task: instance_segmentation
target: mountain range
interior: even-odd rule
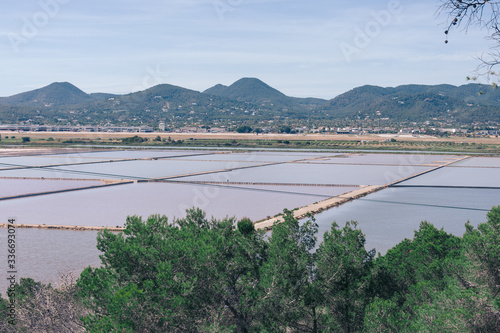
[[[122,95],[103,93],[88,94],[68,82],[54,83],[42,88],[8,97],[0,97],[0,119],[1,123],[66,124],[93,124],[134,125],[145,124],[154,125],[163,120],[172,126],[193,124],[204,125],[218,125],[232,123],[258,123],[306,121],[319,123],[327,121],[339,120],[358,121],[389,120],[395,122],[424,122],[429,120],[467,124],[478,122],[500,122],[500,90],[481,84],[469,84],[461,86],[443,85],[406,85],[390,88],[366,85],[353,89],[330,100],[315,98],[299,98],[287,96],[278,90],[255,78],[243,78],[228,86],[219,84],[202,92],[167,84],[158,85],[143,91]]]

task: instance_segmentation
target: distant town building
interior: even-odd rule
[[[160,122],[159,125],[159,130],[164,132],[166,127],[165,122]]]

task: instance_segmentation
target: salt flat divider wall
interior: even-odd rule
[[[384,185],[377,186],[369,185],[342,195],[334,197],[306,206],[305,206],[293,211],[294,218],[302,219],[310,215],[314,215],[334,207],[340,206],[345,203],[365,196],[374,193],[410,179],[432,172],[469,158],[471,156],[466,156],[456,160],[450,161],[430,169]],[[271,230],[274,223],[279,223],[283,222],[283,217],[281,216],[271,218],[256,222],[254,225],[256,229],[260,229]]]

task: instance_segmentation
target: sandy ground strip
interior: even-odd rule
[[[269,134],[220,133],[168,133],[164,132],[142,133],[126,133],[104,132],[24,132],[20,133],[8,131],[0,131],[1,136],[6,136],[17,135],[28,136],[33,139],[42,139],[51,137],[55,139],[95,139],[99,138],[104,139],[121,138],[132,137],[136,135],[146,138],[154,138],[158,136],[166,139],[169,137],[176,140],[196,139],[229,140],[302,140],[335,141],[383,141],[389,138],[394,138],[400,141],[447,142],[461,142],[491,144],[500,144],[500,138],[493,137],[481,138],[452,137],[450,138],[439,138],[425,135],[419,136],[391,134],[371,135],[347,135],[325,134],[277,134],[273,133]]]

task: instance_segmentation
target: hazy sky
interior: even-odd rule
[[[95,92],[126,93],[145,89],[160,83],[168,83],[200,91],[219,83],[228,85],[243,77],[257,77],[289,96],[332,98],[355,87],[366,84],[389,86],[413,83],[422,84],[466,84],[465,78],[477,67],[479,56],[491,46],[480,30],[458,31],[450,36],[450,43],[444,44],[446,16],[438,16],[437,11],[441,0],[338,1],[333,0],[46,0],[24,0],[20,1],[1,1],[0,6],[0,97],[46,86],[53,82],[69,81],[88,93]]]

